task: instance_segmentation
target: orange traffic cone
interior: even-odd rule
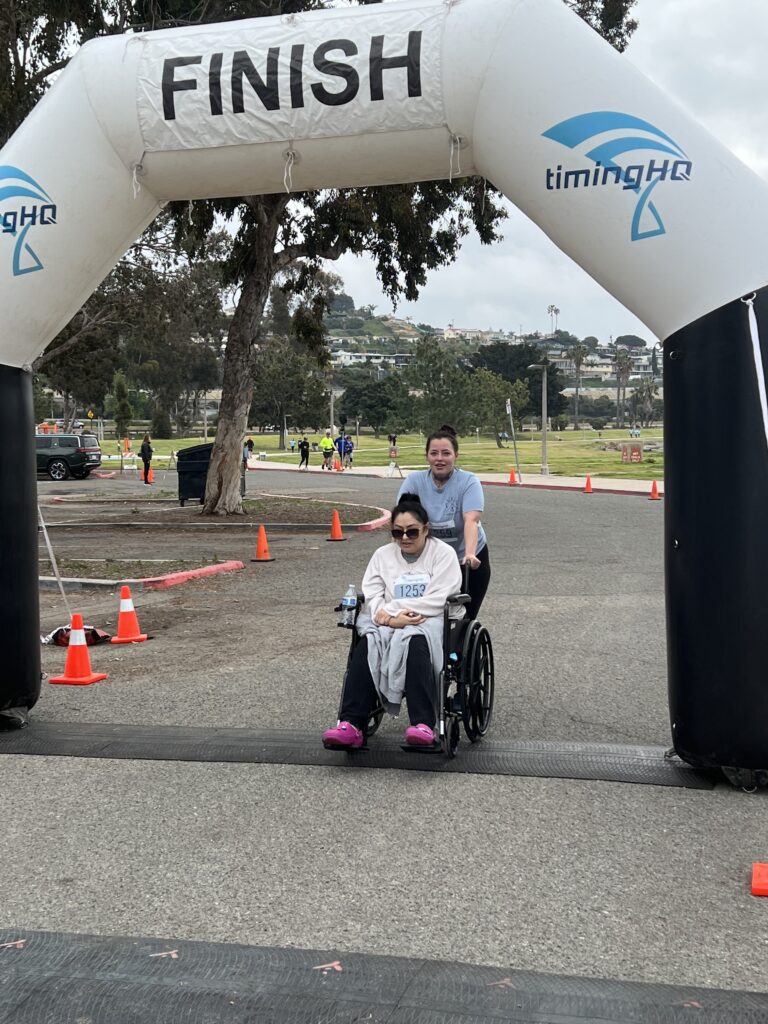
[[[768,864],[757,862],[753,864],[752,882],[751,889],[752,895],[759,896],[768,896]]]
[[[72,617],[68,649],[65,664],[64,675],[50,678],[49,683],[54,684],[77,685],[88,685],[109,677],[106,673],[93,673],[91,667],[84,631],[82,615],[75,612]]]
[[[112,644],[122,644],[142,642],[148,640],[148,635],[141,633],[129,586],[123,586],[121,589],[118,622],[118,631],[116,636],[111,639]]]
[[[266,531],[263,525],[260,525],[258,530],[256,552],[255,557],[250,560],[253,562],[270,562],[276,560],[270,554],[268,546]]]
[[[657,482],[654,480],[652,483],[650,495],[649,496],[649,500],[661,500],[661,496],[658,490]]]
[[[154,472],[151,466],[148,468],[147,479],[148,484],[154,484]]]
[[[510,470],[509,478],[508,482],[510,486],[516,485],[517,481],[515,471],[513,467]]]
[[[591,481],[591,477],[588,475],[586,479],[586,484],[584,489],[584,493],[589,494],[593,493],[593,490]]]
[[[329,538],[328,536],[327,541],[342,541],[346,540],[342,533],[340,518],[338,511],[334,509],[332,516],[331,532]]]
[[[340,472],[342,469],[341,461],[337,455],[334,460],[334,463],[333,467],[336,472]]]

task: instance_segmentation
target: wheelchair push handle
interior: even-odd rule
[[[471,598],[468,592],[469,588],[469,572],[471,571],[469,566],[466,562],[461,566],[462,572],[462,591],[451,595],[447,599],[449,603],[463,605],[470,604]]]

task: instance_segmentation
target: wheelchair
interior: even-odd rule
[[[403,745],[402,749],[410,753],[432,753],[442,751],[449,760],[456,756],[462,727],[470,743],[476,743],[486,735],[491,723],[494,695],[494,663],[492,643],[487,629],[477,620],[451,617],[451,611],[470,602],[470,596],[464,591],[449,596],[443,611],[443,667],[438,679],[435,699],[437,740],[434,746]],[[338,623],[339,628],[351,630],[352,634],[340,697],[338,717],[340,721],[350,661],[360,639],[356,627],[358,618],[364,604],[364,596],[358,592],[353,624]],[[387,710],[380,701],[372,709],[363,731],[366,743],[377,731]],[[468,567],[463,567],[463,587],[466,592]],[[341,604],[334,611],[341,611]]]

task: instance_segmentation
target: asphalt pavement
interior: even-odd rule
[[[1,755],[5,810],[0,856],[14,879],[0,905],[0,927],[297,947],[451,960],[552,973],[765,991],[768,987],[768,902],[748,894],[752,861],[768,860],[767,793],[749,795],[722,785],[707,791],[597,782],[282,765],[141,761]],[[480,618],[492,634],[498,671],[493,739],[669,744],[666,691],[661,503],[607,493],[488,486],[486,518],[493,577]],[[334,718],[347,646],[331,609],[385,536],[348,531],[345,544],[327,544],[322,536],[276,532],[269,539],[275,562],[143,597],[137,605],[142,627],[156,638],[140,647],[96,649],[91,653],[110,680],[87,688],[46,687],[31,722],[102,722],[293,730],[317,737]],[[193,557],[196,552],[247,560],[252,552],[253,531],[132,530],[120,536],[85,529],[52,533],[57,552],[104,551],[118,543],[124,557]],[[401,481],[354,474],[301,474],[261,468],[249,476],[248,487],[390,507]],[[114,625],[114,596],[90,592],[77,596],[78,609],[98,624]],[[65,620],[60,596],[41,594],[43,632]],[[61,666],[61,651],[43,650],[46,672]],[[131,483],[98,481],[98,489],[126,493]],[[405,727],[400,719],[383,725],[385,738]],[[42,500],[63,488],[40,484]]]

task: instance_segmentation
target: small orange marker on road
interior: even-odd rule
[[[593,493],[593,490],[591,481],[591,477],[588,475],[586,479],[586,484],[583,493],[588,494]]]
[[[517,482],[515,471],[513,467],[510,470],[509,478],[508,482],[510,486],[516,485],[518,481]]]
[[[753,896],[768,896],[768,863],[753,863],[752,882],[751,891]]]
[[[649,496],[649,500],[661,500],[661,496],[658,489],[657,482],[654,480],[652,483],[650,495]]]

